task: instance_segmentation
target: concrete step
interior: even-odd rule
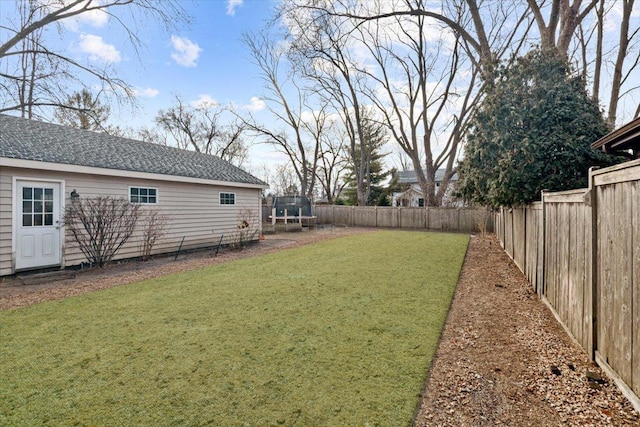
[[[57,281],[71,279],[75,278],[75,272],[71,271],[63,270],[54,271],[39,273],[28,274],[18,275],[17,278],[22,285],[35,285]]]

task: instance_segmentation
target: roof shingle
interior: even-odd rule
[[[0,114],[0,157],[92,167],[160,174],[255,185],[266,185],[264,182],[241,169],[218,157],[171,147],[104,134]]]

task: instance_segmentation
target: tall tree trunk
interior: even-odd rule
[[[633,8],[634,0],[621,0],[623,4],[623,11],[622,20],[620,24],[620,29],[618,55],[617,54],[612,82],[612,86],[608,112],[608,121],[611,126],[615,128],[617,115],[617,109],[622,82],[622,74],[624,62],[627,52],[629,41],[628,35],[629,31],[629,22]]]

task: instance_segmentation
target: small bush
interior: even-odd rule
[[[253,210],[246,208],[238,214],[238,223],[236,227],[236,231],[231,244],[232,248],[240,250],[249,242],[251,242],[259,231],[260,219],[257,213]]]
[[[140,205],[133,204],[123,198],[117,198],[110,196],[99,196],[72,202],[65,207],[63,222],[68,231],[72,234],[80,249],[90,264],[102,267],[111,260],[118,251],[132,236],[140,215]]]
[[[141,256],[142,260],[148,260],[151,255],[152,250],[157,240],[165,235],[165,229],[170,217],[167,215],[162,214],[156,210],[150,210],[140,216],[140,226],[142,229],[142,233],[140,245]]]

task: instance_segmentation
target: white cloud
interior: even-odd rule
[[[234,16],[236,8],[240,7],[244,4],[243,3],[244,0],[227,0],[227,15]]]
[[[81,51],[88,54],[91,60],[102,60],[106,62],[112,63],[121,62],[120,52],[115,47],[115,46],[104,42],[102,37],[90,34],[81,34],[79,37],[80,40],[79,45]]]
[[[149,98],[155,98],[159,93],[159,91],[160,90],[148,87],[146,88],[137,88],[134,90],[134,94],[136,97]]]
[[[263,110],[266,106],[264,101],[257,97],[251,97],[250,102],[250,103],[244,106],[244,110],[245,109],[252,112],[257,112]]]
[[[174,59],[177,64],[187,67],[194,67],[197,65],[197,61],[203,49],[197,44],[184,37],[171,36],[171,43],[174,50],[171,55],[172,59]]]
[[[198,99],[190,102],[190,105],[195,108],[206,108],[215,107],[219,105],[218,101],[211,97],[210,95],[206,94],[199,94]]]

